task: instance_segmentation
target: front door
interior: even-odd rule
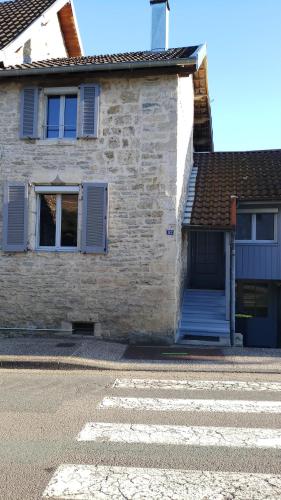
[[[221,290],[225,288],[225,265],[224,242],[224,234],[220,232],[206,232],[191,232],[191,253],[190,284],[192,288]]]
[[[271,282],[237,281],[237,287],[236,308],[237,312],[236,327],[236,331],[243,334],[244,342],[244,346],[249,347],[253,347],[276,348],[278,344],[278,308],[277,304],[278,296],[278,288]]]

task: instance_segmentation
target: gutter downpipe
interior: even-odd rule
[[[236,305],[236,254],[235,237],[237,221],[237,196],[233,195],[231,197],[231,225],[232,229],[230,237],[231,269],[230,278],[231,282],[230,289],[230,336],[231,346],[233,347],[235,343],[235,331],[236,327],[235,323]]]

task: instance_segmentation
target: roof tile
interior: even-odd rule
[[[166,61],[179,60],[191,57],[198,47],[196,45],[191,47],[186,47],[170,49],[165,51],[157,52],[145,51],[121,53],[117,54],[106,55],[84,56],[68,58],[56,58],[47,60],[32,62],[32,63],[6,67],[3,71],[13,69],[28,69],[45,68],[64,67],[79,66],[96,65],[117,64],[124,63],[147,62]]]
[[[39,16],[43,14],[45,10],[49,8],[56,0],[13,0],[0,3],[0,50],[2,49],[10,43],[35,21]]]
[[[227,228],[231,226],[230,219],[231,195],[238,196],[238,201],[276,201],[281,202],[281,150],[265,150],[267,151],[236,152],[195,153],[194,166],[198,168],[195,197],[190,224],[194,226],[202,226],[212,228]]]

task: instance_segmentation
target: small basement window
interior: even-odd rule
[[[88,322],[75,322],[73,323],[72,324],[72,333],[76,335],[94,336],[94,323]]]

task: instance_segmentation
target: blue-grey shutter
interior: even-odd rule
[[[82,251],[85,253],[94,253],[103,254],[107,253],[107,230],[108,208],[108,185],[105,183],[85,183],[83,186],[83,198],[82,231]]]
[[[21,112],[20,125],[20,138],[38,138],[38,109],[39,93],[39,89],[35,87],[31,87],[27,88],[24,88],[21,93]]]
[[[4,196],[3,219],[3,251],[22,252],[27,250],[27,242],[28,234],[27,236],[28,213],[28,188],[27,184],[20,182],[6,182],[4,186]]]
[[[90,138],[97,138],[98,134],[99,110],[99,106],[100,90],[99,85],[95,84],[84,84],[80,86],[80,130],[79,137]]]

